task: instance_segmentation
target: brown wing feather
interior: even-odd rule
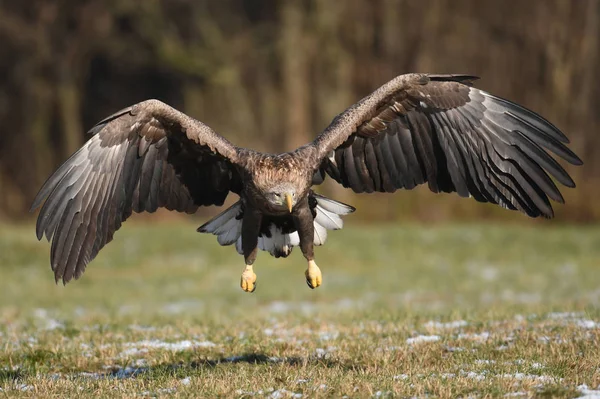
[[[89,130],[94,135],[82,148],[73,155],[47,180],[34,200],[32,210],[43,204],[37,223],[36,231],[39,240],[44,234],[51,242],[51,265],[57,281],[62,279],[64,283],[81,275],[87,265],[112,238],[123,222],[134,212],[154,212],[160,207],[181,212],[194,213],[200,205],[221,205],[230,191],[241,192],[241,179],[236,170],[237,149],[207,126],[156,100],[148,100],[113,114]]]
[[[575,184],[567,173],[548,152],[552,153],[572,164],[581,165],[581,160],[563,144],[569,141],[555,126],[535,113],[516,104],[471,87],[475,77],[464,75],[437,75],[411,74],[397,77],[335,118],[331,125],[312,142],[321,165],[321,175],[327,174],[343,185],[357,192],[392,192],[399,188],[411,189],[427,182],[433,192],[456,192],[462,196],[472,196],[478,201],[495,203],[509,209],[518,209],[533,217],[538,216],[552,217],[553,211],[549,200],[564,201],[552,178],[570,188]]]

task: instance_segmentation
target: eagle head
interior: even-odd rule
[[[296,189],[293,185],[286,183],[280,183],[269,188],[266,193],[265,197],[269,204],[275,208],[282,209],[287,209],[291,213],[293,208],[297,202],[297,194]]]

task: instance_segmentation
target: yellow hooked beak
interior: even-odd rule
[[[288,209],[290,213],[292,212],[293,204],[292,196],[288,193],[285,193],[285,199]]]

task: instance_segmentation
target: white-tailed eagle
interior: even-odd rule
[[[434,192],[456,192],[462,196],[520,211],[532,217],[553,217],[550,201],[565,202],[554,181],[568,187],[576,186],[570,176],[549,153],[577,166],[583,163],[566,145],[568,138],[544,118],[516,104],[472,87],[475,77],[463,75],[406,74],[395,78],[339,115],[314,141],[291,152],[274,155],[237,147],[202,123],[157,100],[147,100],[113,114],[92,128],[93,137],[61,166],[44,184],[34,201],[32,210],[43,204],[36,226],[38,240],[44,235],[51,241],[51,266],[56,279],[66,283],[81,276],[87,265],[133,212],[154,212],[160,207],[193,214],[199,206],[222,205],[231,191],[240,197],[238,202],[202,226],[197,231],[215,234],[220,245],[234,244],[246,262],[241,281],[243,290],[253,292],[256,286],[256,276],[252,267],[259,248],[276,257],[286,256],[298,245],[309,264],[305,274],[309,286],[316,289],[322,282],[321,272],[314,261],[313,246],[324,244],[328,230],[343,228],[341,216],[355,211],[352,207],[316,194],[311,188],[328,176],[357,193],[392,192],[425,184]]]

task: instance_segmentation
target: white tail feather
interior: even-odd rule
[[[318,224],[315,219],[314,226],[314,245],[315,245],[319,246],[324,244],[326,240],[327,236],[327,229],[319,224]]]
[[[343,228],[343,221],[340,216],[327,210],[319,205],[317,205],[316,210],[315,223],[317,223],[329,230],[337,230]]]
[[[237,219],[242,211],[241,202],[237,202],[220,214],[206,223],[197,230],[200,232],[216,234],[219,244],[224,245],[234,244],[238,253],[243,254],[242,241],[242,218]],[[343,228],[343,221],[340,216],[348,214],[356,210],[352,207],[316,194],[313,194],[317,202],[315,209],[316,213],[314,220],[314,245],[323,245],[327,238],[327,230],[336,230]],[[285,234],[275,224],[268,225],[270,236],[262,235],[258,237],[258,248],[268,252],[274,257],[288,256],[295,246],[299,246],[300,242],[298,231]]]
[[[197,229],[199,232],[210,233],[216,233],[217,229],[225,224],[229,221],[237,216],[241,210],[241,202],[238,202],[233,205]]]
[[[237,202],[229,208],[197,229],[199,232],[217,234],[217,239],[220,245],[230,245],[236,242],[241,236],[242,220],[237,218],[241,211],[241,203]]]
[[[355,211],[355,208],[351,206],[342,203],[325,197],[317,194],[312,194],[314,195],[318,205],[319,205],[326,210],[330,212],[341,216],[349,214]]]

